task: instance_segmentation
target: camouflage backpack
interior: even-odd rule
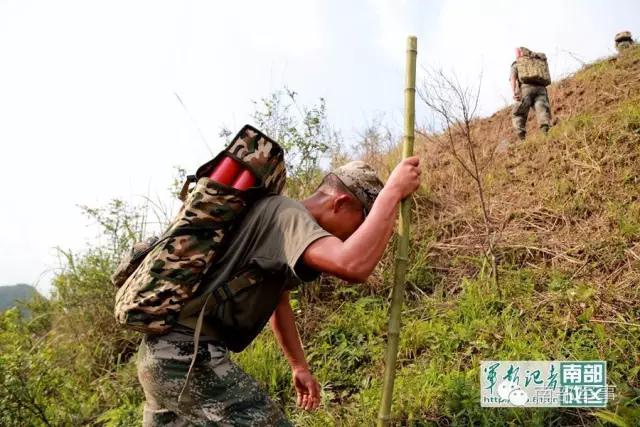
[[[251,126],[245,125],[233,139],[229,146],[213,159],[198,168],[196,175],[188,178],[182,190],[183,206],[161,237],[134,244],[129,255],[122,260],[111,279],[118,288],[115,304],[115,316],[119,325],[146,333],[166,333],[179,321],[182,308],[194,296],[209,267],[220,257],[240,220],[256,200],[271,194],[280,194],[284,185],[286,172],[283,151],[277,143]],[[225,156],[233,157],[256,176],[256,185],[244,192],[209,179],[210,174]],[[189,185],[194,182],[196,186],[189,191]]]
[[[551,84],[551,79],[547,59],[544,53],[533,52],[526,48],[520,47],[521,56],[516,61],[516,65],[518,73],[518,78],[521,83],[544,86]]]

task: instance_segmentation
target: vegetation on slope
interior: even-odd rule
[[[495,152],[503,138],[513,139],[508,109],[473,124],[472,131],[480,145],[477,151],[495,237],[499,281],[493,280],[485,254],[485,228],[475,185],[444,144],[423,140],[418,142],[426,171],[424,191],[416,197],[414,238],[409,291],[410,297],[405,310],[399,376],[394,409],[398,422],[412,424],[559,425],[600,423],[594,411],[557,409],[480,409],[479,404],[479,360],[608,360],[610,382],[616,386],[616,398],[609,409],[631,426],[640,423],[639,397],[640,335],[639,315],[640,214],[640,50],[636,49],[621,57],[603,60],[552,86],[549,91],[556,110],[556,125],[547,137],[532,129],[525,144],[513,143],[506,153]],[[300,415],[300,425],[324,425],[328,421],[346,425],[368,424],[375,416],[380,393],[390,262],[388,258],[367,290],[328,291],[302,309],[316,310],[319,320],[305,322],[307,346],[326,389],[330,390],[322,417]],[[247,366],[261,359],[243,355]]]
[[[557,124],[546,137],[531,129],[528,140],[503,151],[496,149],[503,140],[513,138],[507,109],[472,124],[495,244],[497,281],[486,258],[486,234],[476,186],[437,137],[416,141],[425,164],[425,187],[417,194],[407,302],[405,307],[393,412],[397,425],[602,425],[607,421],[631,426],[640,424],[640,338],[638,286],[640,259],[640,50],[634,48],[623,56],[598,62],[549,88]],[[134,425],[140,421],[142,396],[135,374],[134,357],[138,335],[117,329],[111,317],[114,291],[107,278],[123,248],[140,230],[140,213],[116,202],[111,209],[90,212],[104,227],[110,242],[78,256],[68,254],[64,271],[55,278],[53,300],[33,302],[31,319],[22,318],[16,309],[0,315],[0,425]],[[391,266],[389,255],[366,286],[345,286],[327,278],[296,292],[294,303],[311,366],[323,385],[323,406],[311,415],[295,410],[289,370],[268,330],[235,359],[275,397],[299,426],[372,425],[380,399]],[[605,412],[579,409],[483,409],[479,407],[478,361],[485,359],[527,360],[600,359],[609,361],[609,381],[617,386],[615,398]],[[387,171],[396,161],[394,154],[381,156],[371,149],[363,154]]]

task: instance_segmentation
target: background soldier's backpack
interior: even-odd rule
[[[283,150],[277,143],[253,127],[246,125],[233,139],[229,146],[213,159],[200,167],[194,176],[188,178],[181,195],[184,204],[167,229],[159,239],[135,244],[129,255],[124,258],[111,279],[118,288],[115,304],[115,317],[120,325],[146,333],[166,333],[178,322],[183,306],[196,292],[209,267],[220,257],[240,220],[257,200],[271,194],[278,194],[282,191],[286,175]],[[257,184],[244,192],[210,179],[211,173],[225,157],[230,157],[252,172]],[[196,182],[194,189],[188,189],[191,182]]]
[[[516,61],[516,65],[518,73],[518,78],[521,83],[545,86],[551,84],[551,79],[547,59],[544,53],[533,52],[528,49],[522,47],[520,48],[521,56]]]

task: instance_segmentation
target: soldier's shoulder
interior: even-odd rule
[[[271,195],[259,201],[256,207],[264,211],[269,211],[274,212],[282,211],[290,209],[301,210],[305,209],[303,205],[298,201],[292,199],[288,197],[280,195]]]
[[[267,227],[282,227],[300,221],[304,221],[311,215],[301,202],[279,195],[274,195],[261,200],[256,204],[250,215],[257,219],[260,224]]]

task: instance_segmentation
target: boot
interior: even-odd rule
[[[524,141],[526,137],[526,132],[522,131],[519,131],[518,133],[518,137],[520,141]]]

